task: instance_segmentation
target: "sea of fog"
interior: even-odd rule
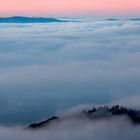
[[[16,23],[10,24],[0,24],[0,124],[5,125],[16,125],[27,124],[50,116],[56,113],[81,104],[114,104],[120,102],[126,105],[139,106],[140,94],[140,21],[132,21],[125,19],[114,21],[99,19],[101,20],[82,19],[78,19],[65,19],[70,21],[68,22],[55,23],[17,24]],[[0,129],[0,131],[5,131],[5,128]],[[98,132],[98,129],[94,130]]]

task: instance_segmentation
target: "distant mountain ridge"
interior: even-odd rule
[[[60,20],[55,18],[51,18],[39,17],[28,17],[18,16],[14,16],[12,17],[0,17],[0,23],[40,23],[55,22],[67,22],[64,20]]]
[[[88,110],[83,110],[83,113],[82,111],[80,115],[79,113],[79,117],[78,119],[80,119],[80,117],[84,115],[84,117],[85,117],[90,121],[103,119],[107,119],[117,117],[117,116],[122,117],[124,116],[128,118],[132,123],[136,125],[140,125],[140,110],[137,110],[131,109],[117,105],[110,107],[109,106],[93,107],[92,109]],[[58,123],[60,124],[64,122],[63,121],[68,118],[64,118],[66,119],[56,116],[54,116],[44,121],[39,122],[37,123],[33,123],[28,126],[27,129],[37,129],[49,127],[49,126],[54,125]],[[77,119],[77,115],[76,118]],[[74,116],[73,117],[74,119]]]
[[[10,17],[0,17],[0,23],[42,23],[57,22],[69,22],[69,21],[62,19],[53,18],[39,17],[32,17],[18,16],[14,16]],[[113,18],[108,18],[103,20],[108,21],[115,21],[113,22],[117,21],[121,21],[125,19]],[[124,20],[135,21],[140,21],[140,18],[128,18],[130,19],[126,19]],[[79,22],[77,21],[73,21],[73,20],[70,22]]]
[[[108,18],[104,20],[109,21],[125,21],[123,20],[132,21],[140,21],[140,18],[130,18],[126,19],[120,18]]]
[[[130,18],[131,21],[140,21],[140,18]]]
[[[111,21],[121,21],[119,19],[113,18],[109,18],[104,20]]]

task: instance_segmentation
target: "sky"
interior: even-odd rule
[[[0,3],[0,16],[20,15],[37,16],[47,16],[54,15],[52,16],[65,15],[77,15],[81,14],[81,15],[85,14],[102,15],[139,15],[140,11],[140,0],[134,0],[136,1],[128,0],[5,0],[1,0]]]

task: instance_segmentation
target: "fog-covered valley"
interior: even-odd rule
[[[116,20],[81,18],[76,19],[72,18],[63,18],[63,20],[67,20],[70,22],[50,23],[29,23],[25,24],[19,23],[1,23],[0,26],[0,125],[0,139],[5,140],[24,140],[26,139],[35,140],[39,139],[44,140],[46,139],[53,140],[59,139],[64,140],[70,140],[68,139],[79,140],[85,139],[92,140],[118,140],[131,139],[138,140],[140,136],[139,133],[140,128],[139,125],[134,126],[128,118],[122,117],[114,118],[110,120],[103,120],[92,123],[87,120],[80,120],[75,127],[75,118],[71,121],[67,121],[56,127],[41,131],[27,131],[23,129],[32,122],[36,122],[54,115],[58,115],[66,111],[71,117],[71,108],[75,110],[92,105],[112,105],[117,104],[136,109],[140,109],[139,103],[140,97],[140,61],[140,20],[130,20],[126,19]]]

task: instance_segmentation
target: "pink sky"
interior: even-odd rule
[[[49,15],[61,15],[85,13],[96,14],[111,14],[115,13],[121,14],[119,13],[126,14],[135,14],[139,15],[140,13],[140,0],[0,0],[0,16],[13,15],[44,15],[42,16]]]

